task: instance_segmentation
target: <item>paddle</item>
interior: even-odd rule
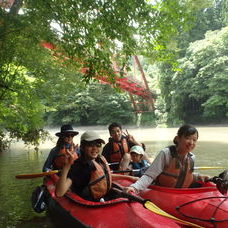
[[[38,173],[26,174],[20,174],[15,176],[15,178],[20,179],[30,179],[35,178],[42,177],[58,173],[60,171],[58,170],[52,170],[50,171]]]
[[[108,163],[108,165],[116,165],[120,163],[118,162],[111,162],[113,163]]]
[[[198,225],[187,221],[182,220],[171,215],[161,209],[153,203],[151,201],[147,200],[135,195],[128,193],[124,192],[124,191],[114,187],[111,189],[113,190],[119,194],[121,196],[130,199],[130,200],[138,202],[144,206],[144,207],[152,212],[157,214],[174,220],[181,223],[182,224],[190,226],[195,227],[201,228],[202,227]]]
[[[202,170],[215,169],[225,169],[228,167],[194,167],[194,170]]]
[[[132,170],[113,170],[110,172],[115,173],[130,173],[138,171],[140,171],[140,169],[136,169]]]
[[[59,172],[59,170],[52,170],[50,171],[37,173],[27,174],[20,174],[15,176],[15,178],[20,179],[29,179],[41,177],[48,176]],[[119,164],[119,162],[112,162],[114,163],[109,163],[109,165]]]

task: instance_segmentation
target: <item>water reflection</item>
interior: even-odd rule
[[[25,173],[31,173],[40,172],[44,162],[51,148],[55,145],[57,138],[54,134],[60,130],[56,128],[49,131],[53,137],[53,141],[48,141],[41,145],[40,151],[36,152],[32,148],[28,149],[20,142],[16,142],[11,146],[10,150],[0,154],[0,197],[1,201],[0,216],[0,227],[18,227],[22,228],[31,227],[46,227],[51,228],[52,226],[49,220],[44,213],[40,214],[33,212],[30,201],[31,193],[36,186],[42,184],[42,178],[26,180],[21,180],[15,179],[15,175]],[[198,128],[200,137],[196,148],[194,152],[196,156],[196,166],[228,166],[228,157],[227,153],[228,143],[228,127],[201,127],[203,128]],[[151,157],[155,157],[158,152],[164,147],[172,144],[172,141],[177,132],[177,128],[136,128],[128,128],[129,133],[133,135],[138,140],[145,143],[148,152]],[[95,129],[107,143],[108,141],[109,135],[106,127],[100,127]],[[86,130],[95,128],[93,127],[82,128],[74,127],[81,133],[73,139],[75,143],[79,143],[80,135]],[[200,172],[212,176],[222,172],[222,170],[206,170]]]

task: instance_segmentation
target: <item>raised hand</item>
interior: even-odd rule
[[[129,134],[129,133],[126,129],[126,132],[123,131],[123,135],[129,140],[127,141],[135,142],[135,140],[133,136]]]
[[[128,141],[133,143],[133,144],[142,146],[142,144],[135,140],[136,139],[132,136],[134,135],[129,134],[128,130],[124,130],[127,132],[122,131],[122,134],[126,137]]]
[[[66,156],[65,165],[72,165],[77,158],[78,158],[77,153],[68,149],[66,149]]]

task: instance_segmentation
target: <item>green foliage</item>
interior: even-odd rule
[[[79,89],[72,90],[70,95],[66,97],[64,96],[61,98],[63,101],[58,100],[58,105],[54,111],[47,113],[47,120],[50,125],[60,125],[66,123],[81,125],[96,125],[109,124],[109,123],[117,120],[122,123],[132,123],[134,117],[131,108],[129,99],[126,93],[118,93],[108,85],[104,85],[96,83],[93,83]]]
[[[25,68],[16,66],[11,64],[3,66],[1,70],[1,75],[0,82],[1,88],[0,97],[1,101],[0,106],[0,126],[9,132],[12,139],[13,138],[22,139],[26,142],[26,137],[25,135],[39,129],[40,125],[42,125],[42,119],[43,107],[39,100],[38,96],[34,90],[34,78],[28,76],[27,72]],[[38,144],[40,137],[38,137],[31,140],[35,145]]]
[[[175,66],[173,60],[176,56],[174,39],[179,35],[181,31],[185,31],[190,27],[194,12],[199,8],[208,4],[209,0],[174,0],[158,1],[132,0],[124,1],[118,0],[108,1],[42,0],[15,0],[11,8],[7,10],[0,8],[0,95],[1,102],[0,107],[0,125],[1,131],[5,130],[9,131],[11,136],[29,142],[38,143],[43,134],[42,129],[44,124],[43,117],[46,112],[47,123],[58,124],[64,123],[97,124],[104,124],[117,118],[125,122],[133,120],[126,94],[115,94],[103,88],[101,90],[105,94],[99,95],[98,91],[93,86],[84,89],[81,81],[92,82],[94,77],[102,75],[107,77],[109,81],[114,82],[114,74],[111,66],[113,61],[116,61],[121,70],[128,69],[129,57],[135,54],[142,53],[155,61],[166,61]],[[56,49],[50,51],[46,50],[39,44],[43,41],[55,44]],[[83,77],[79,70],[83,67],[87,71]]]
[[[187,48],[189,44],[190,43],[195,41],[198,40],[204,39],[204,37],[205,33],[209,30],[214,30],[221,29],[224,25],[222,17],[221,18],[222,5],[220,0],[216,0],[214,4],[212,6],[205,8],[203,8],[195,13],[194,22],[192,25],[191,29],[188,31],[182,31],[180,35],[177,39],[178,43],[177,46],[179,50],[178,52],[181,58],[182,57],[183,57]]]
[[[227,26],[228,24],[228,1],[224,0],[221,0],[221,5],[222,9],[221,13],[223,20],[223,21]]]
[[[172,92],[172,97],[170,100],[170,114],[173,114],[181,120],[193,122],[210,121],[218,122],[224,120],[228,115],[228,102],[227,98],[228,94],[228,80],[227,76],[228,68],[227,69],[228,61],[228,51],[227,47],[228,37],[228,27],[226,27],[221,30],[207,32],[204,40],[200,40],[190,44],[189,48],[187,50],[187,54],[185,58],[179,60],[182,71],[176,72],[171,82]]]

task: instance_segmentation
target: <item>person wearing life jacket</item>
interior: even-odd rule
[[[79,151],[77,146],[73,142],[73,137],[77,135],[78,135],[79,132],[75,131],[71,125],[67,124],[61,126],[61,131],[56,133],[55,135],[59,137],[55,147],[51,150],[45,162],[42,170],[44,172],[55,169],[62,169],[65,163],[67,150],[68,150],[73,154],[75,159],[79,158],[78,157]]]
[[[108,128],[110,135],[109,142],[105,145],[103,149],[102,154],[110,164],[110,168],[113,170],[125,170],[128,166],[131,160],[130,153],[130,148],[135,145],[143,146],[140,142],[136,141],[134,137],[127,132],[127,130],[125,134],[122,130],[122,126],[120,124],[116,123],[111,123]],[[150,164],[150,161],[147,155],[145,154],[145,158]]]
[[[143,175],[150,165],[147,161],[143,159],[144,151],[143,147],[139,146],[140,145],[136,145],[132,147],[131,146],[130,152],[131,158],[131,162],[129,164],[128,169],[131,170],[132,170],[131,175],[135,176],[140,177]]]
[[[73,158],[71,153],[68,149],[67,154],[69,155],[68,160],[63,168],[58,181],[56,185],[56,196],[59,197],[63,196],[69,189],[83,198],[89,200],[93,201],[97,201],[109,199],[109,193],[111,192],[112,180],[118,177],[122,177],[122,179],[126,179],[137,180],[125,176],[111,173],[108,163],[104,156],[100,155],[101,145],[105,143],[103,139],[94,131],[85,131],[81,136],[80,151],[81,153],[78,159],[74,161],[73,165],[71,165]]]
[[[177,135],[173,140],[175,145],[167,147],[160,151],[160,152],[147,170],[141,178],[136,182],[128,187],[124,188],[126,192],[132,192],[137,193],[140,191],[144,190],[151,184],[167,187],[181,188],[194,186],[197,181],[207,181],[210,177],[205,175],[201,175],[193,172],[194,170],[194,162],[195,156],[190,152],[194,150],[198,139],[198,132],[196,128],[187,124],[180,127],[177,133]]]

